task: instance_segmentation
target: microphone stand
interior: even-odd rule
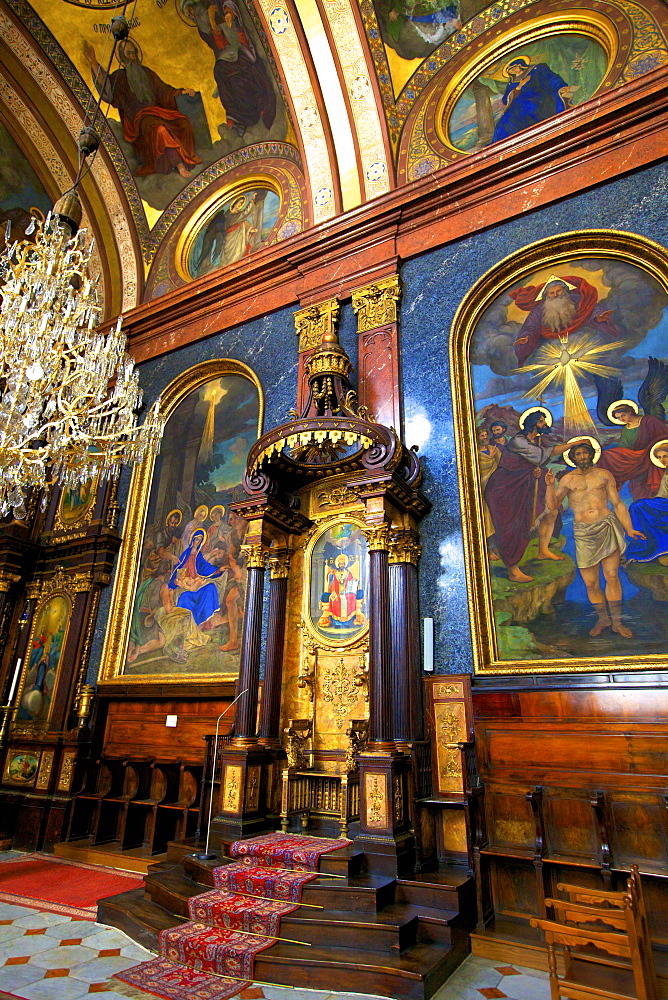
[[[209,810],[207,829],[207,834],[204,852],[196,852],[191,856],[196,859],[202,861],[215,859],[216,852],[209,852],[210,829],[213,803],[218,741],[219,737],[219,726],[221,720],[243,695],[247,693],[249,689],[247,687],[244,691],[240,692],[219,716],[217,720],[214,745],[211,780]]]

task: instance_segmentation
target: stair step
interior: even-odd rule
[[[396,884],[395,901],[418,904],[439,909],[443,908],[458,911],[475,910],[475,886],[474,879],[466,873],[464,868],[453,867],[451,871],[422,874],[412,879],[398,879]]]
[[[348,910],[374,912],[394,901],[395,880],[384,876],[361,875],[347,880],[319,880],[306,883],[302,893],[302,901],[338,910]],[[184,871],[201,884],[214,888],[213,869],[227,863],[227,859],[208,861],[200,861],[190,856],[185,856],[182,863]]]
[[[112,842],[96,846],[92,844],[90,837],[59,843],[54,846],[54,856],[83,863],[101,865],[144,874],[156,863],[167,858],[166,854],[152,855],[148,849],[143,847],[125,850],[121,850],[120,846]]]
[[[158,953],[158,935],[161,930],[183,923],[183,921],[147,898],[143,889],[137,889],[102,899],[98,902],[97,917],[98,922],[114,926],[122,930],[144,947]]]

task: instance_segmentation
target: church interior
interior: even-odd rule
[[[0,997],[76,1000],[91,993],[147,1000],[345,1000],[353,995],[396,1000],[668,999],[668,614],[668,4],[663,0],[137,0],[0,0],[0,587]]]

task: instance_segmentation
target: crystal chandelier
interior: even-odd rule
[[[58,485],[74,487],[100,474],[103,479],[117,476],[123,464],[141,462],[146,455],[157,452],[164,427],[157,400],[139,427],[136,414],[143,398],[133,362],[126,351],[126,339],[121,330],[121,318],[107,335],[97,329],[101,312],[97,290],[88,273],[94,245],[78,227],[83,212],[76,189],[81,175],[81,166],[73,189],[61,197],[44,223],[35,219],[25,234],[35,240],[11,243],[9,231],[0,258],[1,303],[0,310],[0,516],[25,517],[28,491]],[[83,159],[97,150],[98,138],[91,126],[83,129],[78,145]],[[43,492],[42,503],[46,505],[49,493]]]

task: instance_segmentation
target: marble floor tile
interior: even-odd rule
[[[511,1000],[550,1000],[550,989],[549,982],[525,975],[521,975],[514,977],[506,977],[500,987]]]
[[[93,949],[80,945],[57,945],[49,950],[35,955],[30,959],[30,963],[45,969],[72,968],[83,963],[89,963],[98,958],[99,953],[98,949]]]
[[[100,932],[102,925],[97,924],[92,921],[80,920],[68,920],[68,922],[64,922],[48,926],[46,930],[46,934],[59,940],[75,938],[87,938]]]
[[[27,1000],[77,1000],[81,997],[88,995],[88,985],[82,982],[73,980],[69,977],[45,979],[26,986],[22,986],[20,995]]]
[[[44,934],[43,935],[25,936],[17,937],[3,943],[1,960],[6,963],[8,959],[25,956],[31,957],[39,953],[53,948],[54,944],[53,939]]]
[[[29,964],[24,965],[6,966],[0,967],[0,990],[12,993],[20,993],[20,987],[43,979],[45,970]]]
[[[71,976],[86,982],[89,984],[103,982],[109,979],[117,973],[138,964],[135,959],[123,957],[119,955],[96,958],[91,961],[76,965],[71,970]]]
[[[26,915],[14,919],[14,925],[25,929],[56,926],[62,924],[71,924],[71,917],[66,915],[33,910]]]

